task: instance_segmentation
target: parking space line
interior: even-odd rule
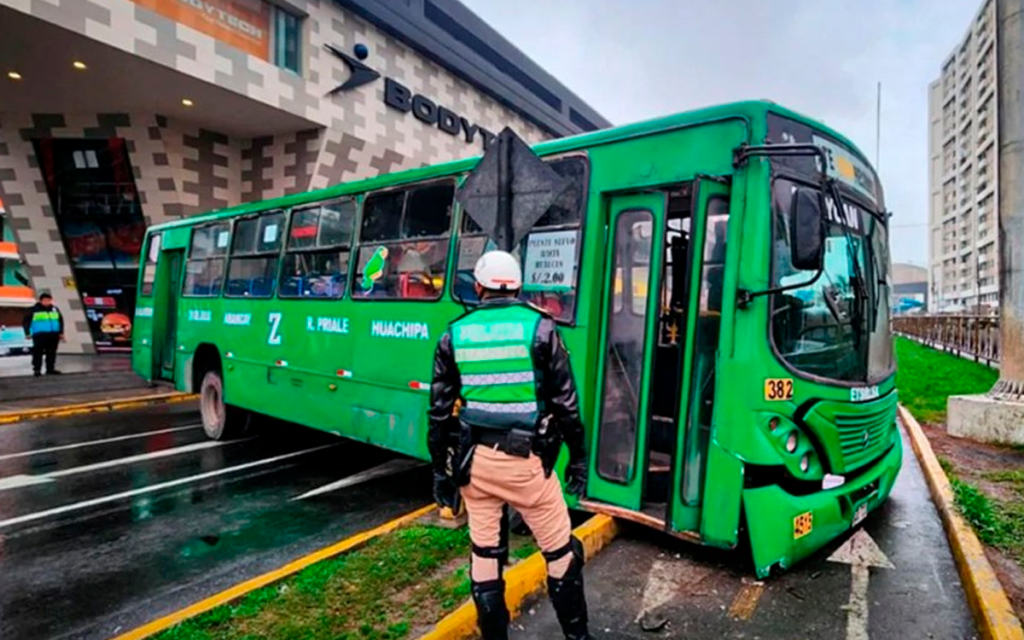
[[[246,440],[235,440],[233,441],[208,441],[116,459],[40,474],[29,474],[11,476],[0,479],[0,490],[13,489],[52,481],[57,478],[156,459],[193,452],[245,441]]]
[[[170,428],[133,434],[102,439],[27,451],[18,453],[0,455],[0,461],[21,457],[25,457],[35,455],[111,443],[157,435],[201,428],[201,424],[197,423],[178,427]]]
[[[745,621],[750,620],[756,610],[765,587],[764,583],[759,581],[753,582],[745,582],[742,587],[735,597],[728,611],[730,617],[736,620]]]
[[[45,476],[37,476],[21,474],[2,478],[0,478],[0,491],[18,488],[51,482],[51,480]]]
[[[418,460],[406,459],[396,459],[328,484],[314,489],[292,499],[294,501],[305,499],[340,489],[354,486],[371,480],[396,474],[409,470],[425,466],[428,464]]]
[[[277,462],[302,455],[314,452],[339,445],[333,443],[299,451],[216,470],[175,480],[147,486],[132,490],[62,506],[4,520],[0,520],[0,530],[16,525],[34,521],[61,514],[131,497],[191,483],[222,475]]]
[[[103,469],[172,456],[245,442],[253,438],[235,440],[219,441],[210,440],[167,449],[163,449],[136,455],[119,458],[42,474],[51,478],[56,478],[99,470]]]

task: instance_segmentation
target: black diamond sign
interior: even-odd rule
[[[511,129],[506,127],[493,141],[478,164],[459,189],[456,199],[468,216],[490,236],[501,250],[510,251],[530,232],[534,225],[571,185],[571,180],[561,176],[539,158]]]

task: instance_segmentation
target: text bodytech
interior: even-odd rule
[[[407,113],[411,111],[416,118],[451,135],[458,135],[462,133],[467,143],[473,143],[479,132],[485,150],[495,136],[493,133],[469,121],[465,118],[419,94],[413,94],[409,88],[390,78],[385,78],[385,89],[384,100],[387,105],[397,110]]]

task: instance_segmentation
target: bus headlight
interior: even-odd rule
[[[787,438],[785,446],[787,452],[792,453],[796,451],[798,444],[798,436],[796,430],[790,432]]]
[[[804,454],[800,460],[799,467],[802,472],[807,473],[810,467],[810,459],[809,454]]]

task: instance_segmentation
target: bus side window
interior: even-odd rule
[[[282,244],[285,216],[282,210],[250,218],[240,219],[236,222],[230,257],[225,295],[231,297],[267,298],[273,296],[279,255]]]
[[[355,219],[355,204],[353,200],[347,199],[318,205],[293,212],[279,285],[279,296],[284,297],[294,297],[336,299],[343,297],[348,272]]]
[[[230,222],[218,222],[193,229],[182,294],[187,297],[220,297],[225,267],[225,262],[230,240]]]
[[[143,296],[152,296],[154,285],[156,277],[157,264],[160,252],[162,237],[160,233],[150,235],[143,270],[142,285],[140,293]]]
[[[455,188],[454,183],[446,181],[368,195],[364,204],[353,294],[354,298],[435,300],[440,297],[444,287],[450,232],[451,214]]]

